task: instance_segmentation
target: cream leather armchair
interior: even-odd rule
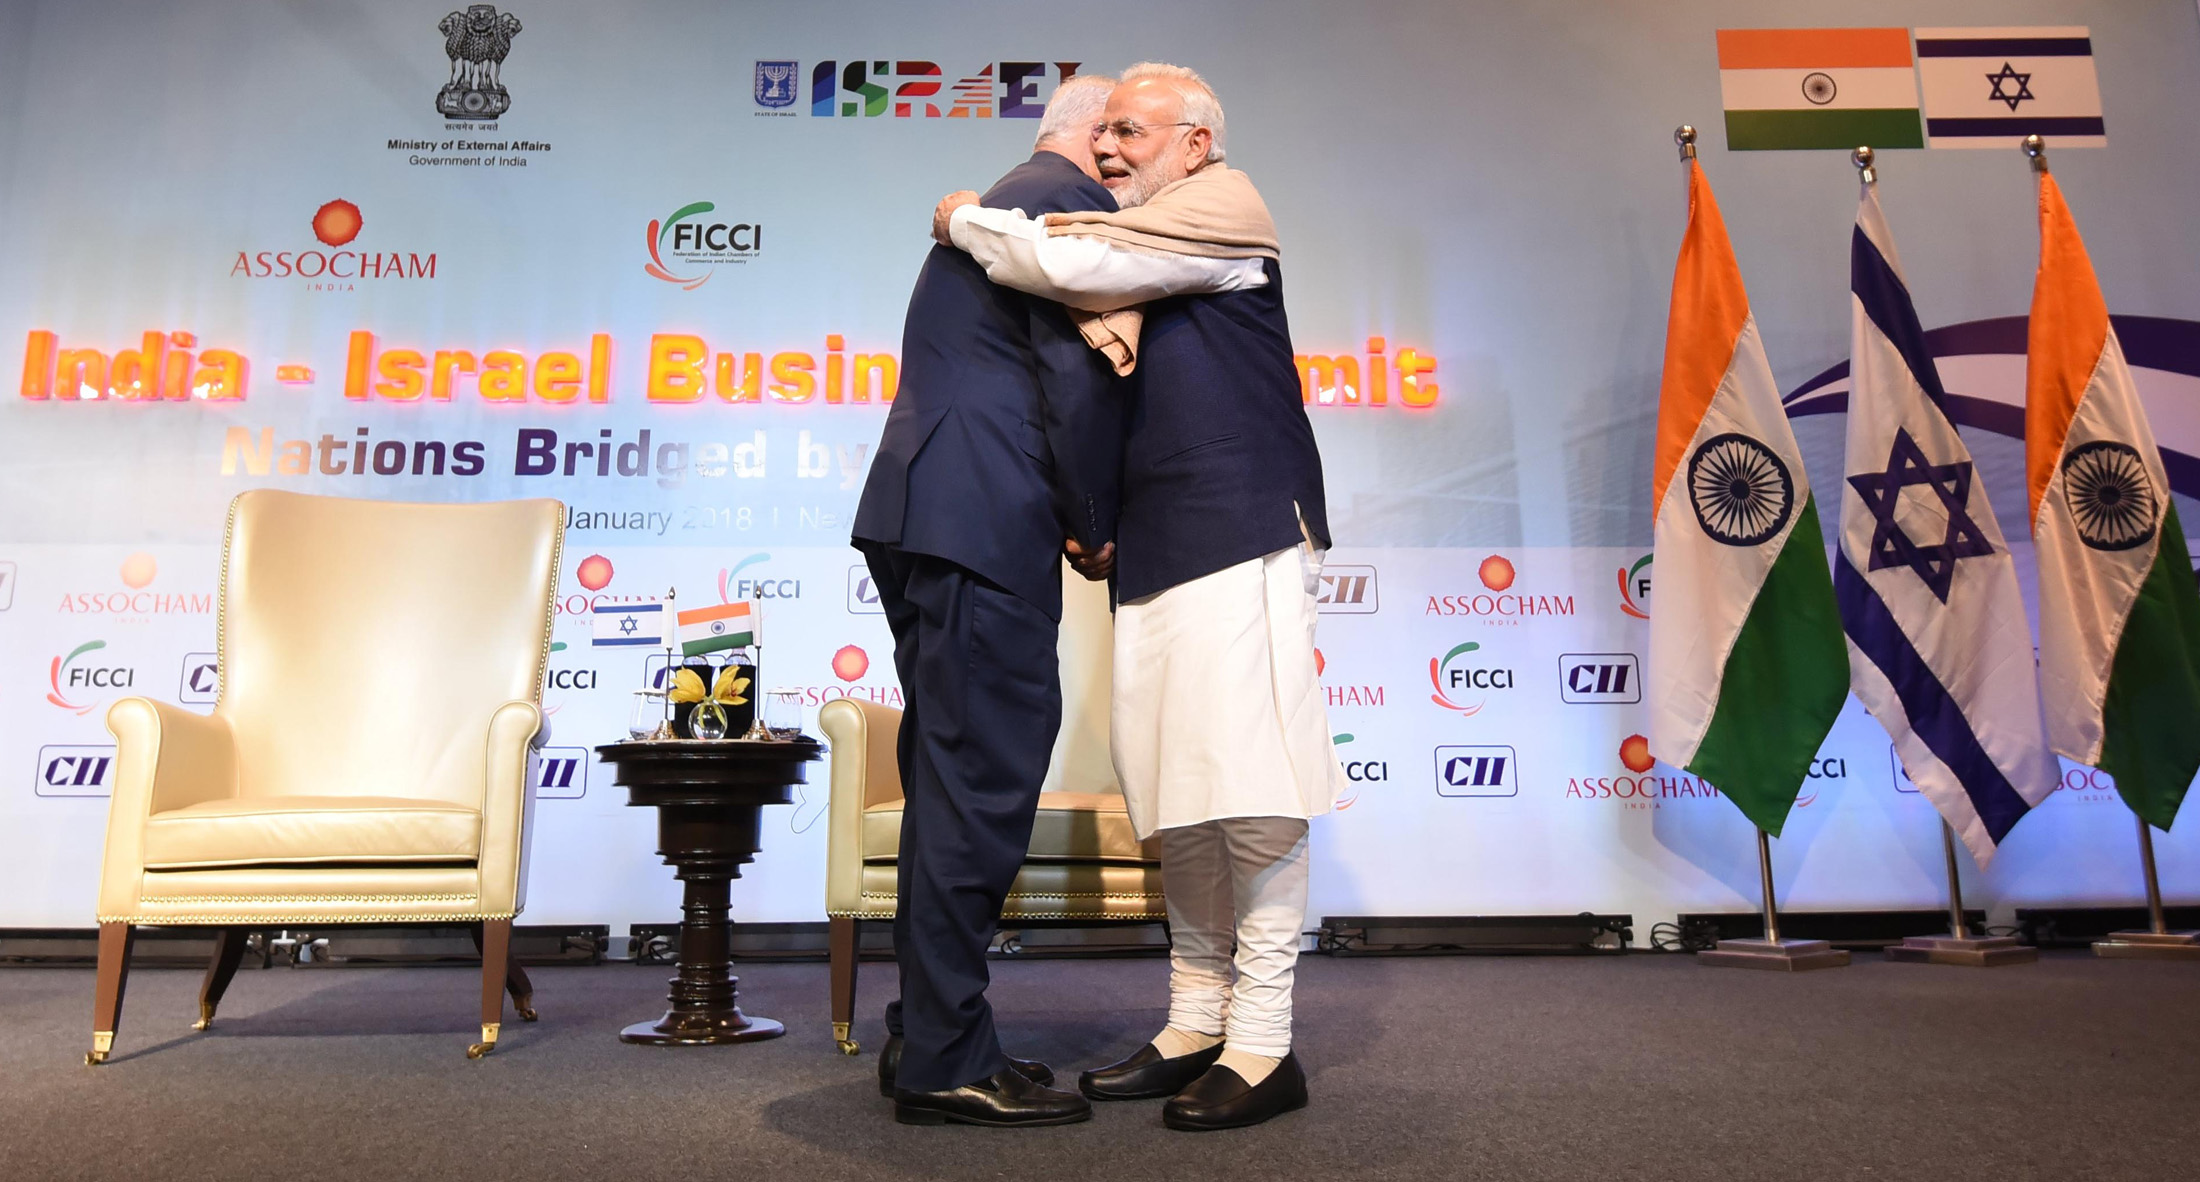
[[[208,1028],[253,927],[412,922],[479,924],[484,956],[481,1041],[468,1051],[476,1059],[495,1047],[507,988],[522,1019],[533,1021],[530,986],[508,951],[512,920],[524,905],[531,750],[542,738],[541,700],[565,513],[552,499],[469,505],[379,503],[255,490],[233,500],[226,529],[218,621],[219,700],[209,716],[143,698],[120,699],[107,712],[118,758],[98,900],[99,946],[91,1064],[107,1059],[118,1024],[134,924],[218,927],[217,949],[202,988],[198,1029]]]
[[[1059,643],[1064,716],[1039,802],[1029,853],[1004,905],[1002,923],[1035,920],[1155,922],[1166,919],[1158,852],[1136,841],[1110,761],[1108,722],[1113,623],[1104,586],[1075,575],[1064,565],[1064,607]],[[857,699],[835,699],[820,709],[820,722],[831,747],[827,886],[832,1020],[837,1047],[846,1055],[858,1053],[852,1032],[862,922],[893,920],[897,899],[897,855],[903,795],[896,757],[901,710]]]

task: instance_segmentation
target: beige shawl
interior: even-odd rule
[[[1280,258],[1273,220],[1256,189],[1244,174],[1217,162],[1163,188],[1141,206],[1116,212],[1087,211],[1049,214],[1045,217],[1048,235],[1076,234],[1101,238],[1137,250],[1220,259]],[[1108,358],[1118,375],[1127,375],[1134,370],[1143,315],[1139,306],[1103,312],[1069,310],[1086,341]]]

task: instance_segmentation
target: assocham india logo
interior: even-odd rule
[[[126,619],[174,615],[207,615],[214,610],[214,595],[210,592],[180,592],[151,590],[158,573],[158,563],[151,554],[136,551],[125,558],[117,572],[125,590],[65,591],[56,610],[59,614],[102,615]]]
[[[1478,565],[1477,576],[1485,592],[1429,596],[1424,614],[1430,616],[1468,616],[1508,625],[1517,624],[1522,618],[1542,616],[1573,616],[1576,610],[1572,595],[1533,594],[1512,591],[1518,576],[1514,563],[1500,555],[1489,555]]]
[[[647,252],[650,260],[643,267],[650,276],[692,291],[707,282],[714,272],[707,269],[692,275],[677,275],[666,259],[668,255],[685,271],[746,263],[760,254],[761,225],[755,223],[693,220],[718,209],[711,201],[698,201],[680,207],[664,220],[652,219],[647,226]]]
[[[1618,801],[1630,809],[1651,809],[1671,800],[1716,798],[1720,792],[1710,784],[1690,774],[1659,775],[1654,772],[1656,762],[1643,735],[1633,734],[1622,740],[1617,750],[1618,759],[1627,774],[1569,777],[1565,794],[1568,799]]]
[[[251,279],[306,279],[307,290],[321,292],[354,291],[359,281],[436,279],[438,258],[435,252],[350,249],[367,224],[361,208],[350,200],[337,198],[318,206],[309,225],[319,246],[296,249],[250,251],[237,250],[229,275]]]

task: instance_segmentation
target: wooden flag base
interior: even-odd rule
[[[2125,930],[2111,933],[2107,938],[2092,945],[2096,957],[2120,959],[2200,961],[2200,931],[2167,931]]]
[[[1886,959],[1893,962],[1953,965],[1971,967],[1989,967],[2033,963],[2038,960],[2038,949],[2021,943],[2014,937],[1914,936],[1884,950]]]
[[[1720,940],[1715,948],[1697,953],[1698,963],[1708,966],[1795,972],[1849,966],[1851,958],[1849,951],[1833,949],[1827,940],[1766,939]]]

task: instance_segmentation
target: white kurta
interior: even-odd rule
[[[1134,829],[1142,840],[1158,830],[1235,817],[1309,818],[1329,812],[1344,783],[1329,731],[1314,649],[1320,553],[1300,544],[1120,605],[1116,618],[1111,724],[1112,756]]]

